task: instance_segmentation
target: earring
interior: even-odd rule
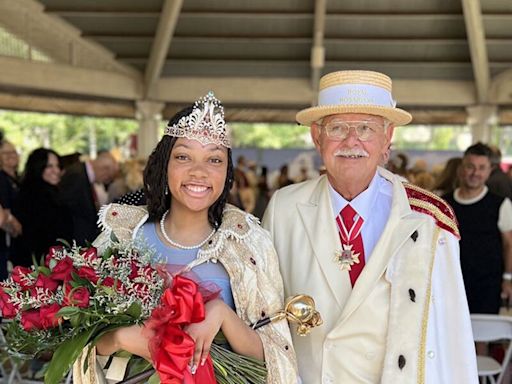
[[[169,190],[168,185],[166,185],[164,194],[167,196],[169,194]]]

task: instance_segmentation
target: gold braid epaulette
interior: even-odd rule
[[[451,206],[445,201],[436,195],[428,191],[409,183],[404,183],[410,206],[415,211],[429,215],[435,219],[437,225],[453,234],[456,238],[460,239],[460,235],[457,220]]]

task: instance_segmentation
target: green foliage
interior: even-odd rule
[[[230,123],[232,135],[233,147],[249,147],[277,149],[284,148],[297,148],[312,147],[312,144],[309,131],[309,127],[300,126],[295,124],[280,124],[258,123]]]
[[[45,373],[45,378],[44,382],[47,384],[56,384],[60,383],[62,379],[83,350],[96,330],[96,326],[94,326],[89,329],[82,332],[74,338],[64,341],[55,351],[53,355],[52,360],[49,364],[46,372]]]
[[[6,138],[16,146],[22,157],[21,164],[24,164],[26,158],[33,149],[40,147],[46,147],[51,148],[61,155],[77,152],[88,154],[90,146],[93,142],[98,150],[109,150],[126,142],[131,134],[137,132],[138,126],[136,120],[108,118],[98,118],[44,113],[20,112],[0,110],[0,129],[4,131]]]
[[[470,133],[468,126],[455,126],[451,125],[443,126],[412,126],[399,127],[395,128],[393,138],[393,147],[397,149],[434,150],[461,150],[465,149],[465,140],[461,140],[462,136]],[[421,129],[422,135],[418,134]]]

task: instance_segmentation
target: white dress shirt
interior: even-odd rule
[[[329,192],[333,209],[333,221],[341,211],[348,203],[364,220],[361,232],[366,262],[368,261],[377,242],[381,236],[390,214],[392,199],[392,184],[376,172],[367,189],[362,192],[351,201],[344,199],[329,183]]]

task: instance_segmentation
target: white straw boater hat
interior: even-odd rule
[[[318,106],[305,109],[297,113],[296,120],[301,124],[307,126],[329,115],[344,113],[358,113],[382,116],[398,126],[407,124],[412,120],[412,116],[407,112],[396,107],[396,103],[392,97],[392,83],[389,77],[379,72],[355,70],[348,70],[329,73],[321,78],[319,88]]]

